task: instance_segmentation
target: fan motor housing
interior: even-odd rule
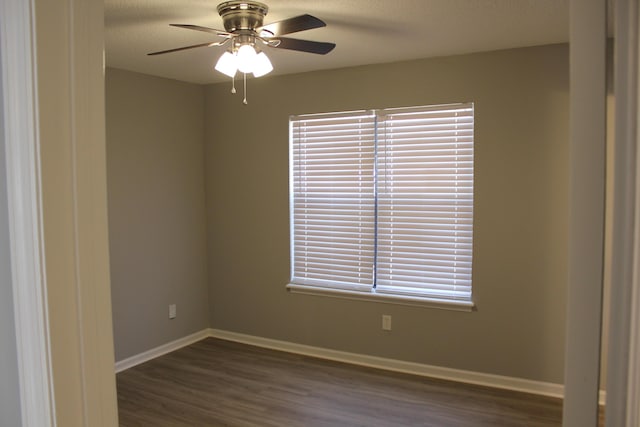
[[[217,10],[222,19],[226,31],[231,33],[235,31],[244,30],[249,30],[253,31],[257,28],[262,26],[264,18],[268,11],[267,5],[258,2],[250,1],[228,1],[218,5]]]

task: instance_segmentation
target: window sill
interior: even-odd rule
[[[286,289],[292,293],[348,299],[413,306],[459,311],[470,312],[475,310],[475,304],[472,302],[450,300],[446,301],[429,298],[383,294],[372,292],[366,292],[324,288],[312,286],[289,283]]]

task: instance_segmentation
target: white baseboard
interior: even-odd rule
[[[132,367],[148,361],[184,347],[211,336],[208,328],[178,339],[154,348],[144,352],[119,361],[115,363],[115,368],[116,374]]]
[[[525,379],[449,368],[366,355],[346,352],[299,344],[215,329],[209,329],[209,335],[213,337],[276,350],[369,367],[422,376],[484,386],[560,398],[564,397],[564,386],[560,384],[537,381]],[[606,398],[606,391],[600,391],[599,402],[604,405]]]
[[[287,352],[357,365],[427,377],[529,393],[559,398],[564,398],[564,386],[560,384],[530,380],[526,379],[442,367],[360,354],[328,349],[216,329],[209,328],[179,339],[120,361],[116,362],[116,372],[120,372],[129,368],[189,345],[208,337],[216,338]],[[606,392],[601,390],[599,397],[599,403],[604,406],[606,399]]]

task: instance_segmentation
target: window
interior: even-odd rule
[[[297,116],[290,118],[291,273],[290,289],[302,292],[326,292],[351,297],[362,297],[455,307],[465,309],[472,308],[471,270],[472,266],[473,187],[473,103]]]

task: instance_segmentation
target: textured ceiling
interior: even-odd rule
[[[569,0],[263,0],[270,8],[264,24],[307,13],[326,21],[327,27],[296,33],[290,37],[336,43],[337,47],[326,56],[267,48],[266,52],[274,64],[273,74],[285,74],[369,64],[563,42],[569,41]],[[169,26],[170,23],[193,24],[219,29],[225,29],[215,7],[222,1],[184,0],[105,0],[105,26],[106,62],[107,66],[196,83],[211,83],[225,81],[229,78],[211,69],[225,48],[200,48],[156,56],[147,56],[145,53],[217,40],[213,35]]]

